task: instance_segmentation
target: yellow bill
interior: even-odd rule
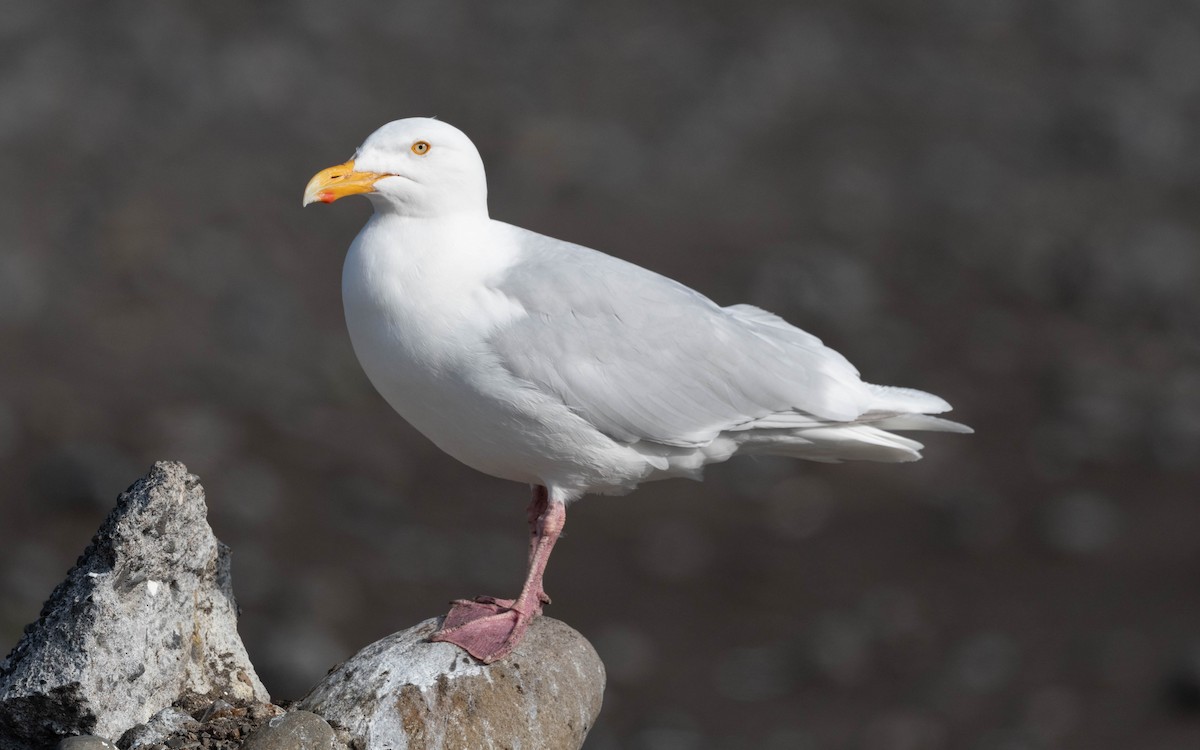
[[[375,182],[389,175],[379,173],[355,171],[355,161],[351,160],[342,164],[327,168],[316,174],[308,183],[305,189],[303,203],[304,207],[315,202],[331,203],[345,196],[373,192]]]

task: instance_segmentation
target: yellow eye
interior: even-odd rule
[[[425,141],[417,141],[412,145],[411,150],[418,155],[425,155],[429,151],[431,147],[429,143]]]

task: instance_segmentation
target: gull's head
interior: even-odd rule
[[[324,170],[315,175],[306,186],[303,203],[323,202],[330,203],[348,195],[363,194],[370,198],[377,211],[387,211],[415,217],[434,217],[464,214],[487,215],[485,174],[482,161],[473,143],[458,128],[431,118],[409,118],[388,123],[370,135],[358,149],[351,160]]]

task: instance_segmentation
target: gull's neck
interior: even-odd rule
[[[442,197],[436,200],[409,201],[402,197],[367,194],[377,216],[394,216],[400,218],[426,220],[487,220],[489,216],[486,197],[486,189],[478,194],[468,193]]]

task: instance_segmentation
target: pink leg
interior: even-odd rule
[[[529,510],[531,536],[528,573],[522,590],[516,601],[484,597],[454,602],[440,629],[429,639],[456,644],[484,663],[491,663],[508,655],[520,642],[530,621],[541,614],[543,604],[550,601],[543,589],[543,575],[549,556],[565,522],[565,506],[561,503],[550,502],[546,487],[536,486]]]
[[[529,549],[527,566],[531,568],[540,535],[539,530],[539,521],[546,512],[549,506],[548,490],[544,486],[534,485],[532,493],[532,498],[527,509],[527,520],[530,531]],[[455,604],[462,603],[464,608],[473,603],[488,605],[497,605],[501,608],[508,609],[512,608],[515,600],[511,599],[504,599],[488,596],[478,596],[472,602],[465,600],[460,600]],[[540,598],[543,604],[551,603],[550,597],[543,591]],[[489,609],[485,614],[495,614],[497,610]]]

